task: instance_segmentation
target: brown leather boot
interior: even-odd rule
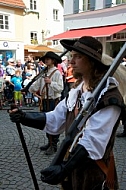
[[[50,143],[51,146],[46,150],[45,154],[48,155],[53,155],[57,150],[57,144],[59,141],[59,136],[61,135],[49,135]]]

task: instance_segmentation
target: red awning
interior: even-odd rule
[[[122,24],[124,25],[119,25],[107,26],[101,27],[89,28],[77,29],[71,30],[61,33],[57,35],[55,35],[46,39],[47,40],[52,40],[67,39],[71,39],[80,38],[82,36],[86,36],[101,37],[110,36],[115,33],[119,32],[125,29],[126,29],[126,24]]]

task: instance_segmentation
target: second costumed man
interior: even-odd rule
[[[29,89],[30,92],[34,94],[36,94],[39,90],[39,96],[41,100],[41,111],[46,112],[54,110],[55,107],[60,100],[61,96],[61,93],[63,89],[63,81],[62,76],[60,72],[57,68],[57,64],[62,62],[61,57],[56,54],[53,52],[49,51],[42,57],[40,59],[46,66],[47,64],[47,71],[44,76],[40,78],[34,83],[33,83]],[[56,133],[55,135],[53,134],[46,133],[47,139],[48,137],[48,142],[45,146],[41,146],[40,149],[40,150],[45,151],[46,156],[47,155],[51,155],[54,154],[57,150],[57,144],[59,140],[59,134]]]

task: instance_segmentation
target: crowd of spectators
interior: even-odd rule
[[[14,103],[19,106],[22,107],[22,105],[31,106],[32,106],[33,103],[36,103],[35,100],[38,101],[38,99],[34,98],[33,95],[28,92],[24,94],[24,93],[21,92],[21,89],[25,87],[40,71],[39,65],[38,61],[34,61],[32,54],[29,54],[25,63],[22,63],[20,59],[19,58],[16,62],[14,59],[15,58],[9,58],[6,66],[3,66],[2,63],[1,59],[0,61],[0,109],[4,108],[2,107],[4,106],[11,105],[9,104]]]
[[[37,97],[29,92],[25,93],[21,93],[21,89],[27,86],[30,81],[38,74],[40,73],[44,66],[43,62],[40,60],[35,61],[32,54],[29,54],[26,59],[26,60],[23,64],[20,59],[16,60],[13,58],[9,58],[6,66],[2,66],[2,62],[0,59],[0,109],[4,108],[3,107],[3,106],[7,106],[13,103],[21,107],[24,105],[30,107],[37,104],[38,106],[39,101],[38,97]],[[62,99],[66,96],[72,85],[75,81],[75,80],[72,75],[71,67],[68,59],[67,56],[63,56],[62,59],[62,63],[58,64],[58,68],[61,72],[63,77],[64,85],[64,89],[62,93]]]

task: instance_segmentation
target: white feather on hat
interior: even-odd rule
[[[119,87],[118,85],[119,90],[123,97],[125,104],[126,102],[126,91],[124,83],[125,85],[126,83],[126,68],[125,66],[120,64],[115,72],[113,76],[114,76],[119,83]],[[103,53],[102,56],[102,62],[106,65],[110,65],[112,64],[114,59],[108,55]]]

